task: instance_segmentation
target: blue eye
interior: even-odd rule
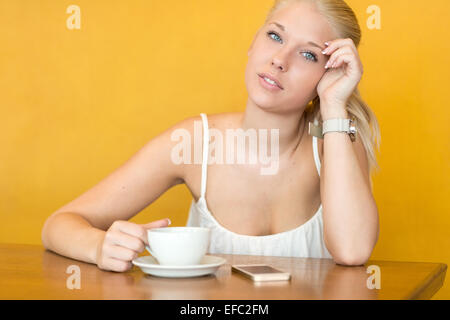
[[[282,39],[281,38],[277,33],[272,31],[268,31],[266,34],[268,35],[268,37],[275,41],[282,43]],[[306,58],[307,60],[317,62],[317,56],[313,53],[309,51],[305,51],[307,52],[302,52],[308,54],[313,58]]]
[[[270,35],[275,35],[277,37],[282,41],[280,36],[276,33],[271,31],[270,31],[266,33],[268,34],[267,35],[272,39],[276,41],[279,41],[275,39]]]
[[[310,55],[311,57],[312,55],[312,59],[308,59],[315,62],[317,61],[317,59],[316,55],[309,51],[305,51],[307,52],[303,52]]]

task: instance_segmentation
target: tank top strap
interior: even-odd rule
[[[313,146],[313,152],[315,164],[318,172],[319,178],[320,176],[321,165],[320,161],[318,149],[318,144],[317,139],[319,139],[315,136],[312,136]]]
[[[201,114],[203,126],[203,147],[202,166],[201,187],[201,198],[205,199],[206,188],[207,174],[207,168],[209,152],[209,137],[208,122],[206,114],[202,113]]]

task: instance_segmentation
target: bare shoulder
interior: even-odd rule
[[[203,145],[203,120],[200,114],[188,117],[179,122],[167,130],[166,133],[170,134],[171,142],[167,141],[170,137],[165,138],[165,144],[173,149],[182,142],[187,142],[182,140],[186,137],[190,143],[190,149],[195,151],[194,147]],[[205,113],[207,122],[208,130],[213,128],[222,131],[229,128],[235,128],[239,123],[243,112],[225,112],[223,113],[209,114]],[[185,165],[181,162],[179,170],[184,174],[190,174],[193,166]],[[189,165],[192,161],[188,161]]]
[[[234,125],[239,120],[240,120],[243,114],[242,112],[224,112],[222,113],[217,113],[211,114],[205,113],[208,123],[208,127],[220,127],[228,125]],[[200,114],[188,117],[181,121],[177,124],[180,128],[184,128],[189,131],[193,132],[196,121],[200,121],[202,124],[202,118]]]
[[[195,160],[195,155],[191,152],[191,158],[189,164],[183,166],[183,176],[185,184],[190,191],[195,200],[200,197],[201,171],[202,158]],[[235,112],[225,112],[221,113],[209,114],[205,113],[207,122],[208,129],[216,129],[222,132],[226,129],[236,127],[239,123],[240,117],[243,113]],[[184,119],[179,125],[180,128],[184,128],[192,138],[191,141],[191,151],[196,152],[199,148],[199,146],[203,146],[203,123],[201,115],[200,114]]]
[[[228,128],[235,128],[238,124],[242,118],[243,114],[243,112],[222,112],[224,113],[207,114],[208,123],[208,127],[213,128],[221,129]]]
[[[175,134],[176,130],[179,129],[183,130],[190,138],[192,148],[194,144],[199,143],[199,145],[202,145],[203,137],[203,120],[200,114],[185,118],[167,130],[172,133],[171,134],[172,141],[180,140],[179,136],[183,134],[178,130],[179,134]],[[206,115],[207,125],[209,129],[213,128],[221,130],[225,128],[231,128],[235,126],[239,118],[239,113],[227,112],[222,113],[218,113],[212,114],[203,113]],[[173,147],[174,142],[170,143]]]

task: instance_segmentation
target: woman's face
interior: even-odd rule
[[[306,3],[294,3],[278,10],[267,23],[260,28],[256,35],[248,52],[249,58],[245,72],[245,80],[249,97],[256,105],[267,110],[290,111],[298,111],[303,108],[313,99],[317,96],[316,87],[326,70],[324,67],[329,57],[320,53],[325,47],[324,42],[335,39],[335,35],[327,21],[310,5]],[[263,80],[259,75],[263,73],[267,74],[278,81],[283,89],[265,87]]]

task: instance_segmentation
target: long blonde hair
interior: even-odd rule
[[[291,3],[308,2],[315,5],[318,10],[327,20],[339,38],[351,38],[358,49],[361,37],[361,30],[357,19],[352,9],[342,0],[276,0],[269,12],[265,21],[266,24],[272,17],[275,12]],[[361,140],[365,148],[367,157],[369,162],[370,180],[372,185],[372,174],[373,170],[378,171],[380,170],[376,159],[375,148],[379,150],[381,137],[380,136],[380,131],[377,119],[374,113],[364,101],[359,92],[357,87],[348,99],[346,108],[350,118],[355,117],[358,136]],[[320,101],[319,96],[313,99],[305,110],[307,116],[317,122],[323,123],[320,112]]]

